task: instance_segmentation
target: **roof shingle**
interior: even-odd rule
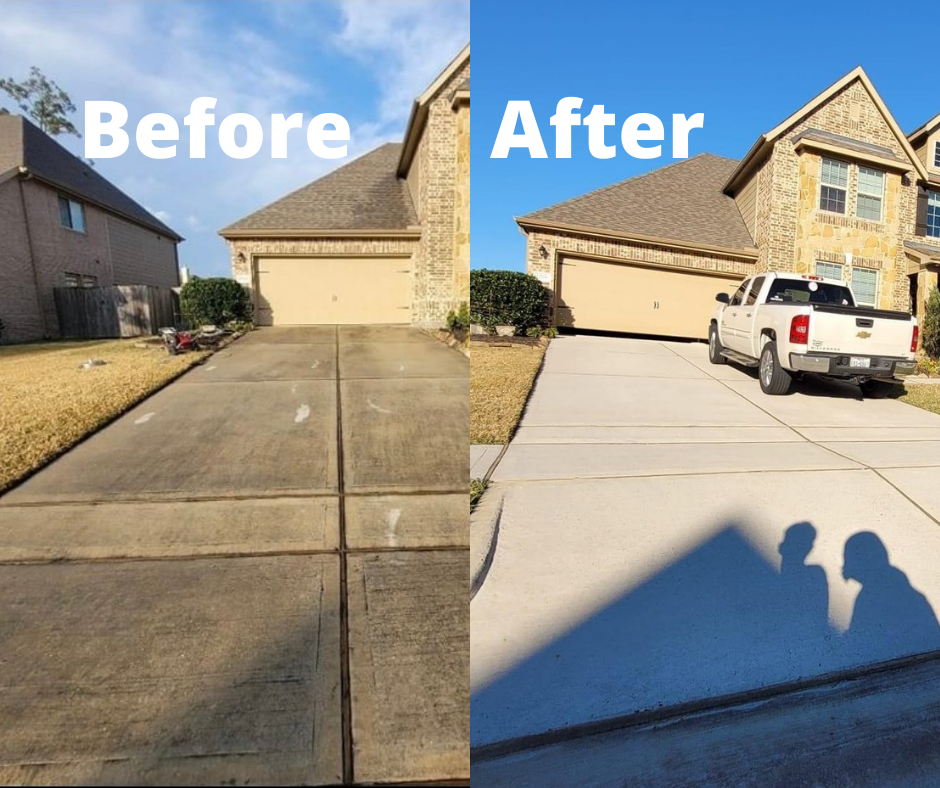
[[[417,226],[417,216],[405,181],[399,179],[396,173],[401,147],[399,143],[387,143],[257,211],[239,220],[220,231],[223,236],[232,231],[296,231],[375,230],[405,230]]]
[[[736,249],[755,249],[755,245],[734,200],[722,192],[722,188],[737,165],[738,161],[709,154],[701,154],[696,156],[523,216],[518,220],[522,225],[527,220],[590,228],[627,235],[635,234],[673,240],[679,242]]]
[[[178,234],[98,173],[92,166],[73,154],[29,121],[18,115],[0,116],[0,171],[25,166],[31,174],[62,189],[99,205],[170,238],[183,240]]]

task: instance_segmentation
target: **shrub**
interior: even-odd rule
[[[226,278],[203,278],[193,277],[182,287],[180,298],[182,315],[193,325],[208,324],[223,325],[234,320],[250,320],[250,302],[246,290],[234,280]]]
[[[452,333],[456,333],[467,330],[470,324],[469,306],[467,302],[462,302],[459,308],[456,312],[452,310],[448,313],[447,320],[447,327]]]
[[[0,339],[2,339],[4,331],[6,327],[1,317],[0,320]]]
[[[930,357],[934,359],[940,358],[940,290],[935,287],[931,291],[926,301],[925,310],[920,327],[924,352]]]
[[[492,329],[498,325],[511,325],[521,332],[544,323],[548,307],[549,293],[535,277],[520,272],[487,270],[470,271],[470,321]]]

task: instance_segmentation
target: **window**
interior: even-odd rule
[[[928,195],[926,218],[926,235],[931,237],[940,238],[940,192],[930,191]]]
[[[859,305],[874,307],[877,302],[877,271],[870,269],[858,267],[853,267],[851,286]]]
[[[82,287],[95,287],[97,284],[97,277],[92,275],[83,275],[75,273],[66,272],[64,273],[65,285],[67,287],[73,287],[77,288]]]
[[[826,278],[839,280],[843,280],[843,266],[839,264],[823,262],[816,262],[815,274]]]
[[[823,158],[822,163],[822,168],[820,198],[820,209],[831,212],[842,214],[846,214],[846,200],[849,165],[843,162]]]
[[[741,303],[749,281],[744,281],[746,282],[742,283],[733,295],[730,300],[729,305],[734,306],[740,305]]]
[[[884,173],[878,170],[860,166],[858,170],[856,217],[880,222],[882,218],[882,207],[884,192]]]
[[[85,224],[84,209],[82,204],[61,195],[58,199],[61,224],[65,227],[83,233],[85,232]]]
[[[844,306],[850,306],[855,305],[850,290],[845,286],[809,280],[779,278],[772,282],[767,298],[767,303],[799,303],[832,304]]]
[[[940,169],[940,141],[935,142],[934,155],[934,166]]]
[[[90,275],[86,275],[82,277],[82,286],[87,288],[88,287],[95,287],[97,284],[97,277]]]
[[[754,281],[746,300],[745,305],[749,306],[754,304],[763,285],[765,277],[757,277]]]

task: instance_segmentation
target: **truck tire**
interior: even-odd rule
[[[791,374],[780,365],[775,342],[769,340],[762,348],[759,367],[759,376],[761,388],[764,393],[770,395],[783,395],[789,391],[792,379]]]
[[[719,365],[727,363],[727,359],[722,355],[723,347],[718,335],[717,326],[713,323],[709,329],[708,343],[709,353],[709,360],[712,364]]]

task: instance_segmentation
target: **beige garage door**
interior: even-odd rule
[[[261,257],[256,260],[258,289],[257,298],[259,325],[370,324],[411,323],[411,261],[407,258],[363,258]]]
[[[585,329],[692,338],[706,338],[709,320],[716,306],[715,296],[719,292],[733,293],[743,276],[727,277],[691,272],[563,257],[559,265],[556,295],[557,325]]]

